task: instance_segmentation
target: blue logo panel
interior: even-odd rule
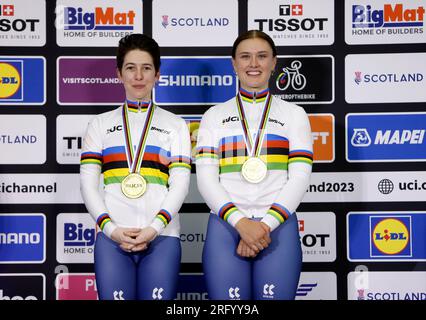
[[[0,105],[14,105],[18,104],[35,105],[41,105],[45,103],[46,99],[46,63],[43,57],[9,57],[0,56],[0,64],[3,68],[0,68],[0,92],[5,93],[0,95]],[[5,86],[10,86],[14,84],[20,86],[17,88],[9,89]],[[11,90],[11,95],[6,93]]]
[[[409,113],[385,114],[348,114],[346,120],[346,131],[347,159],[349,162],[386,161],[418,161],[426,159],[426,113]]]
[[[227,101],[236,95],[237,89],[237,80],[234,74],[231,59],[230,57],[218,58],[211,58],[207,57],[199,58],[170,57],[161,59],[161,73],[159,81],[154,90],[154,102],[159,105],[211,105]]]
[[[43,263],[45,260],[45,216],[42,214],[0,214],[0,263]]]
[[[348,214],[347,223],[348,260],[353,261],[426,261],[426,235],[424,231],[426,228],[426,212],[415,212],[399,213],[391,212],[387,213],[383,212],[372,212],[368,213],[358,212],[353,212]]]

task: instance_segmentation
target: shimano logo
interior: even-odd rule
[[[232,86],[234,83],[234,77],[230,75],[161,75],[159,81],[158,85],[161,86]]]
[[[222,124],[224,124],[230,122],[234,122],[239,121],[239,117],[235,116],[231,116],[222,120]]]
[[[280,121],[275,119],[269,118],[268,121],[273,123],[280,124],[282,126],[284,126],[284,123]]]
[[[167,134],[170,134],[171,132],[171,131],[163,129],[158,128],[154,126],[152,126],[150,130],[152,130]]]
[[[40,234],[36,233],[0,233],[0,244],[39,244],[41,239],[40,238]]]

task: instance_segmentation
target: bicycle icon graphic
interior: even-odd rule
[[[276,85],[279,90],[283,91],[287,89],[290,85],[295,90],[299,91],[303,89],[306,85],[306,77],[299,71],[303,64],[298,60],[294,60],[290,65],[290,67],[284,67],[282,70],[283,72],[279,74],[276,81]]]

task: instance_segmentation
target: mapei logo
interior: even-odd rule
[[[132,10],[121,12],[117,12],[116,8],[112,7],[95,7],[93,11],[86,11],[80,7],[63,7],[63,26],[64,30],[101,30],[105,31],[110,30],[116,31],[117,30],[133,30],[134,28],[136,12]]]
[[[346,117],[346,134],[347,160],[351,162],[374,161],[418,161],[426,159],[426,150],[425,146],[426,142],[426,113],[385,113],[377,114],[371,113],[367,114],[348,114]]]
[[[371,216],[370,221],[372,232],[371,236],[372,248],[372,256],[380,256],[411,255],[411,216],[379,217]]]
[[[372,5],[352,5],[352,24],[353,28],[385,28],[408,27],[422,27],[424,23],[425,9],[423,6],[413,7],[408,7],[401,3],[396,3],[395,5],[389,4],[384,4],[382,8],[374,9]]]
[[[23,68],[23,61],[19,60],[0,60],[0,101],[4,99],[9,101],[12,100],[22,100],[23,96],[22,76]]]
[[[45,218],[44,214],[0,214],[0,263],[43,263],[45,260]]]

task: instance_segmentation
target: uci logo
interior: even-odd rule
[[[408,230],[406,226],[401,220],[394,218],[385,218],[377,223],[375,227],[372,234],[374,244],[379,251],[385,254],[389,255],[393,255],[401,253],[407,246],[409,242],[410,235]]]
[[[6,62],[0,62],[0,99],[9,98],[13,97],[18,91],[21,87],[21,77],[20,73],[14,65],[10,63]]]

